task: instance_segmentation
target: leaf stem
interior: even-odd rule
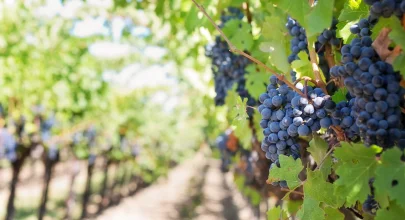
[[[320,170],[322,166],[326,160],[326,159],[332,152],[335,148],[335,144],[334,146],[332,146],[328,152],[326,154],[319,164],[316,169],[319,170]]]
[[[231,52],[234,52],[239,54],[247,58],[253,62],[264,68],[267,71],[271,73],[275,76],[277,77],[277,79],[283,82],[289,87],[299,94],[300,96],[305,97],[305,95],[297,88],[290,82],[286,80],[285,76],[278,73],[273,69],[272,69],[260,61],[246,53],[245,52],[238,49],[233,45],[223,32],[215,23],[211,17],[210,17],[206,11],[203,6],[197,3],[196,0],[192,0],[193,2],[198,8],[208,19],[214,26],[227,43],[229,46]]]
[[[281,191],[288,192],[290,193],[299,195],[304,196],[304,193],[298,191],[294,191],[287,189],[281,188]]]

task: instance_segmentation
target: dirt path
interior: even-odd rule
[[[141,191],[132,197],[124,199],[120,205],[106,210],[102,215],[97,218],[100,220],[109,220],[113,219],[128,220],[140,219],[145,220],[162,220],[187,219],[210,220],[253,220],[257,219],[254,215],[252,210],[233,185],[231,173],[225,174],[221,173],[219,161],[210,159],[201,153],[175,168],[169,173],[168,178],[153,185]]]

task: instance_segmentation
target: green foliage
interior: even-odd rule
[[[246,197],[247,196],[250,200],[251,204],[254,206],[259,206],[261,201],[261,196],[259,192],[253,188],[251,187],[245,187],[245,189],[243,191]]]
[[[399,71],[402,76],[404,77],[405,75],[405,65],[402,64],[405,63],[405,54],[403,53],[400,54],[400,55],[396,57],[393,63],[393,66],[395,71]]]
[[[304,199],[304,202],[300,210],[298,211],[297,216],[299,219],[304,220],[323,220],[324,218],[325,213],[323,209],[320,208],[320,202],[317,201],[309,197]]]
[[[302,163],[300,159],[295,160],[291,157],[286,156],[284,155],[280,155],[279,158],[280,164],[280,168],[276,166],[269,170],[269,176],[268,181],[270,182],[274,182],[284,180],[286,181],[289,188],[294,188],[301,184],[301,182],[299,178],[298,179],[298,174],[302,171],[303,167]]]
[[[286,1],[282,0],[273,0],[272,2],[285,12],[285,13],[290,15],[290,16],[298,21],[302,26],[307,27],[305,18],[310,10],[310,7],[307,1],[295,0]]]
[[[344,220],[344,216],[345,217],[343,213],[342,213],[338,210],[334,208],[330,207],[326,207],[324,208],[325,214],[325,220]]]
[[[346,87],[342,87],[344,88],[339,88],[332,96],[332,100],[336,103],[338,103],[342,101],[345,101],[346,99],[346,95],[348,91],[347,91]]]
[[[348,206],[354,205],[358,201],[364,201],[370,193],[369,181],[373,176],[378,163],[375,157],[377,153],[381,152],[381,148],[373,147],[367,148],[362,144],[351,144],[343,142],[341,148],[336,148],[334,154],[338,161],[339,166],[336,170],[336,174],[340,177],[334,184],[336,186],[335,190],[335,194],[339,194],[344,197],[346,201],[345,205]]]
[[[394,219],[402,219],[405,215],[405,209],[402,207],[401,207],[394,203],[390,203],[389,206],[389,208],[379,209],[381,210],[377,211],[377,216],[376,214],[375,220],[379,220]]]
[[[262,35],[263,39],[260,45],[260,49],[264,52],[268,53],[269,55],[270,62],[274,64],[277,69],[284,73],[288,72],[290,70],[290,66],[287,59],[289,52],[289,37],[286,36],[286,29],[284,24],[287,17],[277,8],[273,6],[267,8],[270,10],[271,15],[265,17],[265,21],[262,28]]]
[[[314,79],[314,74],[311,62],[308,59],[308,55],[306,52],[302,51],[298,53],[298,55],[299,59],[292,62],[291,67],[297,74],[297,78],[305,76],[310,78],[313,79]],[[325,80],[325,79],[322,73],[322,79]],[[314,48],[309,48],[312,50],[314,50]],[[314,45],[312,44],[310,43],[310,45]]]
[[[326,1],[324,0],[320,0],[311,10],[309,14],[306,17],[307,21],[306,22],[306,26],[304,26],[306,30],[307,36],[308,38],[320,33],[325,29],[329,28],[332,22],[333,11],[334,7],[334,0],[330,0]]]
[[[250,149],[251,145],[252,135],[250,128],[248,119],[249,117],[246,110],[247,108],[247,98],[242,99],[235,91],[228,91],[228,94],[226,98],[225,102],[229,110],[230,110],[229,115],[232,120],[232,125],[235,126],[234,132],[245,149]]]
[[[316,201],[324,203],[330,206],[335,208],[339,208],[343,203],[343,198],[338,194],[332,194],[334,190],[334,186],[330,183],[326,181],[324,176],[319,170],[315,171],[307,170],[307,179],[304,184],[304,192],[306,196],[306,198],[310,197],[310,198],[315,200]]]
[[[245,76],[246,80],[246,86],[245,86],[249,93],[252,97],[259,97],[266,89],[266,84],[268,81],[269,76],[268,75],[264,70],[260,69],[255,65],[249,65],[246,69],[247,75]]]
[[[405,163],[401,161],[401,156],[403,152],[397,148],[393,148],[383,152],[380,162],[376,169],[376,173],[374,185],[375,185],[377,198],[383,199],[381,203],[385,205],[383,201],[389,198],[391,201],[395,201],[397,205],[398,205],[405,209],[405,198],[401,195],[404,195],[405,191]]]
[[[401,48],[405,48],[405,31],[402,27],[400,20],[397,17],[393,16],[394,17],[387,18],[383,18],[379,19],[378,23],[373,27],[373,34],[372,36],[374,40],[377,37],[383,27],[392,29],[391,30],[388,36],[395,44],[400,46]]]
[[[245,181],[246,181],[244,176],[240,175],[236,175],[234,181],[235,181],[235,185],[236,185],[239,191],[243,191],[243,189],[245,185]]]
[[[401,23],[399,19],[395,17],[391,17],[389,18],[381,18],[378,22],[373,28],[372,39],[376,39],[378,35],[383,28],[390,28],[391,30],[388,36],[391,41],[396,45],[402,47],[400,48],[405,48],[405,31],[402,27]],[[403,52],[402,52],[394,59],[393,64],[394,70],[399,71],[403,76],[405,73],[405,67],[403,64],[405,61],[405,56]]]
[[[350,27],[356,23],[357,23],[357,19],[356,21],[346,22],[339,22],[337,25],[337,29],[338,29],[337,33],[337,37],[342,38],[344,43],[345,44],[349,44],[355,36],[350,31]]]
[[[345,3],[344,7],[338,19],[341,21],[354,21],[363,18],[367,17],[369,13],[369,9],[367,5],[361,0],[347,0]]]
[[[276,208],[273,208],[267,211],[267,219],[270,220],[274,220],[276,219],[281,220],[279,219],[283,220],[287,220],[288,219],[287,214],[286,212],[279,207],[274,207]]]
[[[188,33],[190,33],[194,31],[196,26],[201,22],[198,17],[198,9],[195,7],[191,7],[187,17],[186,16],[185,23],[185,27]]]
[[[314,159],[318,166],[318,167],[322,164],[320,170],[324,179],[326,180],[331,171],[332,161],[331,155],[327,156],[326,157],[328,150],[328,146],[327,142],[318,136],[314,136],[310,142],[309,145],[311,146],[306,150],[311,153],[311,155]]]
[[[297,73],[297,78],[305,76],[312,78],[314,78],[314,74],[313,71],[312,66],[309,60],[308,61],[308,56],[306,52],[301,51],[298,55],[299,59],[292,62],[291,66],[293,70]]]
[[[223,28],[224,33],[234,45],[236,47],[239,49],[248,51],[252,48],[253,44],[253,38],[251,34],[251,27],[248,23],[241,20],[235,19],[231,19],[233,20],[228,21]]]

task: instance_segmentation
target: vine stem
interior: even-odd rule
[[[234,52],[239,54],[247,58],[260,66],[277,77],[277,79],[283,82],[289,87],[299,94],[300,96],[305,97],[305,96],[302,92],[302,91],[295,87],[292,83],[287,80],[286,80],[285,76],[278,73],[273,69],[272,69],[260,61],[246,53],[245,52],[238,49],[233,45],[223,32],[215,23],[211,17],[210,17],[206,11],[203,6],[197,3],[196,0],[192,0],[199,10],[203,13],[205,17],[207,17],[211,24],[213,24],[216,29],[227,43],[229,47],[231,52]]]
[[[310,58],[310,60],[314,74],[315,77],[316,85],[321,88],[324,93],[325,94],[327,95],[328,93],[326,89],[326,84],[323,82],[319,68],[317,64],[317,56],[315,50],[313,49],[311,44],[314,44],[310,41],[308,41],[308,46]]]
[[[328,64],[329,68],[334,67],[332,66],[336,66],[335,65],[334,55],[332,51],[332,47],[328,42],[325,46],[325,58]]]
[[[249,1],[247,1],[243,3],[243,8],[245,9],[249,25],[252,21],[252,15],[249,8]]]

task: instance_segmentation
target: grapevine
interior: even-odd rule
[[[265,65],[257,59],[235,48],[230,40],[220,31],[204,8],[193,0],[201,12],[208,18],[228,44],[231,51],[245,56],[272,74],[266,84],[266,91],[258,97],[260,104],[257,109],[260,118],[258,122],[263,134],[261,149],[272,163],[270,167],[268,183],[303,192],[304,198],[303,204],[297,215],[298,219],[314,219],[313,209],[328,216],[326,207],[339,207],[358,217],[371,216],[381,217],[381,213],[388,211],[391,203],[400,202],[391,197],[389,203],[382,204],[381,192],[388,189],[379,188],[385,180],[380,176],[384,165],[374,163],[369,173],[359,176],[358,183],[366,187],[358,192],[350,192],[349,179],[356,171],[350,172],[350,167],[363,167],[363,160],[379,160],[380,155],[387,157],[399,148],[404,149],[405,136],[402,106],[404,105],[405,91],[401,83],[403,74],[395,58],[388,60],[382,52],[388,44],[379,45],[378,33],[386,25],[390,28],[394,27],[389,36],[392,44],[389,49],[396,48],[393,56],[402,56],[398,49],[400,35],[404,37],[402,26],[384,23],[380,18],[388,18],[393,22],[402,22],[404,1],[360,1],[356,7],[347,2],[336,12],[331,12],[328,18],[332,23],[323,22],[324,26],[318,25],[316,31],[309,26],[316,25],[314,21],[305,20],[298,11],[303,10],[315,14],[317,10],[325,10],[336,7],[333,3],[327,3],[301,4],[300,9],[291,7],[293,3],[277,3],[268,7],[272,8],[270,17],[277,14],[281,19],[271,19],[280,22],[283,16],[287,19],[283,36],[290,35],[288,51],[285,55],[285,60],[290,66],[290,70],[280,74]],[[313,193],[312,184],[335,190],[329,200]],[[316,165],[306,168],[306,177],[298,175],[306,164],[300,164],[302,160],[307,160],[308,155],[312,156]],[[359,13],[366,8],[370,11],[355,18],[347,15],[353,12]],[[367,159],[356,158],[356,152],[368,154]],[[306,72],[296,67],[299,62],[301,66],[307,65]],[[342,28],[350,31],[349,35],[344,36]],[[302,142],[309,142],[310,147],[305,149]],[[326,91],[323,78],[329,83]],[[290,73],[290,81],[285,77],[280,77]],[[357,202],[362,205],[360,209],[354,206]],[[340,219],[345,216],[337,211]],[[282,67],[277,63],[271,63],[276,67]],[[315,206],[307,201],[316,201]],[[342,165],[336,169],[333,164]],[[350,161],[355,158],[361,162]],[[319,175],[327,179],[320,180]],[[397,210],[405,208],[396,206]],[[324,206],[318,207],[321,202]]]

